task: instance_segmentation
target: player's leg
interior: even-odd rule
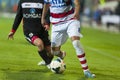
[[[79,21],[75,20],[76,21],[71,22],[68,28],[68,33],[70,38],[71,38],[73,46],[76,52],[78,58],[80,62],[84,73],[86,77],[91,78],[95,77],[94,76],[94,74],[91,74],[88,67],[87,62],[85,55],[85,53],[80,42],[80,36],[81,38],[80,29],[80,25]]]
[[[50,46],[45,46],[45,50],[47,54],[48,57],[49,55],[49,61],[48,59],[49,63],[51,62],[53,58],[53,54],[51,52],[51,46],[49,45]],[[37,64],[40,66],[43,66],[41,65],[45,66],[46,64],[46,62],[45,61],[41,61]]]
[[[61,25],[54,25],[53,24],[52,29],[51,42],[52,52],[54,55],[59,57],[63,59],[65,57],[66,53],[65,52],[60,50],[61,46],[61,45],[65,43],[67,39],[67,36],[64,35],[67,35],[63,32],[66,32],[63,30],[65,30],[63,26]]]
[[[27,40],[28,41],[32,44],[38,47],[38,52],[41,57],[45,62],[47,64],[49,64],[50,63],[49,58],[47,54],[47,52],[44,48],[44,44],[42,40],[37,36],[36,36],[32,33],[27,34],[29,33],[25,33],[25,36]]]
[[[72,43],[76,51],[77,56],[81,64],[83,71],[85,75],[85,77],[90,78],[94,78],[96,76],[90,72],[88,67],[87,60],[86,61],[85,53],[79,40],[79,38],[78,40],[76,36],[72,36],[74,37],[71,37],[72,41]]]
[[[51,45],[47,45],[46,47],[45,45],[45,50],[47,51],[47,55],[52,59],[54,57],[51,49]]]
[[[53,58],[53,54],[51,52],[51,44],[48,33],[47,31],[43,31],[43,34],[45,35],[40,35],[40,38],[43,42],[44,48],[47,53],[48,58],[45,60],[50,61],[48,63],[50,64]],[[40,61],[42,62],[38,63],[38,65],[45,65],[45,62],[44,61]]]
[[[39,54],[45,62],[47,66],[47,64],[50,64],[50,62],[49,58],[47,54],[47,51],[45,50],[43,41],[39,38],[36,38],[33,42],[34,45],[38,47],[38,52]]]
[[[52,47],[52,51],[54,55],[61,58],[62,59],[64,59],[65,55],[66,57],[66,52],[65,51],[61,51],[60,49],[60,45],[59,47]]]

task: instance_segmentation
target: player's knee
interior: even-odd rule
[[[82,47],[82,45],[81,45],[79,40],[75,40],[72,42],[74,49],[75,47],[76,52],[80,54],[84,53],[84,51]]]
[[[39,45],[38,48],[39,50],[43,50],[44,48],[44,46],[43,45]]]
[[[37,39],[35,39],[33,43],[34,43],[35,47],[36,45],[40,51],[44,49],[44,45],[42,41],[42,39],[41,41],[38,37]]]
[[[36,45],[40,51],[44,49],[44,45],[42,43],[38,42],[37,44],[36,42]]]

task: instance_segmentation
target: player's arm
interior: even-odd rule
[[[45,30],[50,30],[50,10],[48,10],[46,15],[45,18],[45,25],[44,23]]]
[[[74,12],[74,18],[79,20],[79,17],[80,13],[79,15],[80,9],[80,1],[78,0],[74,0],[75,9],[74,7],[75,11]]]
[[[46,17],[49,9],[49,4],[46,4],[45,2],[43,9],[41,21],[41,23],[45,28],[47,31],[49,28],[50,27],[45,25],[48,24],[47,21],[49,20],[46,20]],[[48,19],[49,19],[49,15],[47,18]],[[50,24],[50,21],[49,23]]]
[[[21,21],[23,16],[22,15],[22,9],[20,1],[19,0],[17,12],[13,25],[11,30],[9,34],[8,35],[8,39],[13,39],[13,35],[14,35]]]

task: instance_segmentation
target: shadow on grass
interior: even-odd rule
[[[73,75],[72,75],[71,71],[68,75],[67,73],[59,74],[52,73],[51,71],[46,68],[42,69],[38,69],[32,70],[24,70],[16,71],[8,69],[2,69],[2,70],[4,73],[4,78],[1,80],[86,80],[84,77],[80,78],[82,77],[78,77],[77,73],[75,78],[75,76],[74,75],[76,74]],[[69,77],[70,73],[72,77],[73,76],[72,78],[69,78]]]
[[[35,70],[28,70],[14,71],[8,70],[4,70],[4,76],[3,80],[48,80],[46,74],[47,73],[50,71],[47,69],[37,69]]]

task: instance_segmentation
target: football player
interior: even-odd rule
[[[22,19],[23,21],[23,29],[24,35],[27,41],[28,41],[32,44],[38,47],[38,52],[39,54],[45,62],[45,65],[49,65],[53,57],[53,55],[51,53],[51,43],[49,39],[49,35],[47,30],[44,30],[46,29],[42,26],[41,21],[41,17],[43,9],[43,5],[44,1],[42,0],[20,0],[18,4],[18,7],[16,17],[15,17],[13,25],[11,30],[9,34],[8,35],[8,39],[13,39],[13,37],[16,31],[19,26],[19,25],[21,22]],[[49,17],[47,17],[46,20],[45,26],[50,26]],[[41,63],[42,62],[38,63],[41,64]]]

